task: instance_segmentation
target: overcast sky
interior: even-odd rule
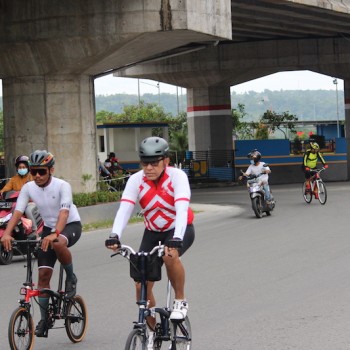
[[[278,73],[237,85],[230,88],[237,93],[242,93],[250,91],[255,91],[260,92],[266,89],[274,91],[285,90],[335,90],[336,86],[333,82],[334,78],[332,77],[307,71],[295,71],[293,72],[286,72]],[[137,79],[121,78],[117,78],[110,75],[95,80],[95,95],[107,95],[119,93],[138,94],[138,84]],[[140,94],[149,93],[158,94],[157,82],[140,79]],[[171,93],[176,94],[176,86],[160,83],[159,85],[160,93]],[[338,89],[343,91],[343,80],[338,79]]]
[[[274,91],[287,90],[335,90],[334,78],[332,77],[307,71],[295,71],[293,72],[287,72],[277,73],[234,86],[231,89],[237,93],[242,93],[250,91],[255,91],[260,92],[266,89]],[[127,78],[115,78],[112,74],[107,76],[99,78],[95,80],[95,95],[109,95],[123,93],[138,95],[138,83],[137,79]],[[160,83],[158,88],[158,82],[140,79],[140,94],[149,93],[153,94],[164,93],[170,93],[177,94],[176,86]],[[343,91],[343,80],[338,79],[338,89]],[[0,84],[0,96],[2,96],[2,84]],[[181,95],[181,87],[177,90]]]

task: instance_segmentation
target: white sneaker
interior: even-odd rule
[[[151,331],[149,331],[148,341],[147,346],[147,350],[153,350],[154,348],[154,342],[155,332]]]
[[[188,310],[188,302],[185,300],[179,300],[175,299],[174,302],[173,307],[173,311],[171,312],[170,319],[173,320],[181,320],[185,318],[187,314]]]

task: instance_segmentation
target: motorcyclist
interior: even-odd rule
[[[29,172],[29,159],[28,157],[24,155],[19,155],[15,160],[15,165],[17,174],[10,178],[10,179],[6,184],[0,191],[0,196],[3,197],[4,192],[13,191],[20,191],[24,184],[28,182],[33,180],[31,175]]]
[[[267,174],[271,173],[271,171],[267,164],[260,162],[261,157],[261,153],[256,149],[255,149],[250,152],[249,152],[247,156],[250,160],[250,165],[247,169],[243,174],[243,176],[256,175],[256,176],[260,175],[260,179],[262,182],[265,193],[266,204],[270,204],[272,198],[269,185],[268,182],[269,175]]]
[[[17,174],[10,178],[10,180],[6,184],[0,191],[0,198],[3,198],[5,193],[9,191],[20,191],[24,185],[28,182],[33,180],[32,176],[29,172],[29,157],[24,155],[19,155],[15,160],[15,165]],[[36,205],[32,202],[29,202],[25,210],[26,217],[32,221],[32,229],[36,234],[37,228],[37,224],[35,218],[34,212],[37,211]]]

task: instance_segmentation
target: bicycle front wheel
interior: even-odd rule
[[[327,199],[327,192],[325,184],[324,185],[323,181],[318,181],[318,199],[320,203],[324,205],[326,203]]]
[[[87,309],[84,301],[82,297],[78,295],[76,295],[68,301],[66,312],[65,328],[69,339],[74,343],[81,342],[85,336],[88,323],[88,318]]]
[[[312,199],[312,193],[310,189],[311,188],[307,189],[306,188],[306,183],[304,182],[302,186],[302,191],[303,197],[306,203],[311,203]]]
[[[127,339],[125,347],[125,350],[146,350],[147,348],[147,342],[145,334],[139,329],[133,329],[130,333]]]
[[[186,317],[183,321],[179,323],[177,322],[173,322],[172,324],[174,333],[174,337],[172,343],[172,350],[191,350],[192,348],[192,334],[190,322],[188,317]]]
[[[12,350],[29,350],[33,349],[34,343],[34,322],[32,317],[30,313],[26,309],[22,307],[18,307],[12,314],[9,322],[8,333],[8,337],[10,348]]]

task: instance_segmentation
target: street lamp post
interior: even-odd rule
[[[142,81],[141,82],[139,78],[138,81],[138,93],[140,97],[140,83],[155,87],[158,89],[158,104],[160,107],[160,82],[158,82],[157,84],[153,84],[146,82]],[[140,104],[140,101],[139,102]]]
[[[338,82],[336,77],[333,81],[333,85],[334,83],[336,87],[336,105],[337,121],[337,135],[338,139],[340,137],[339,122],[339,114],[338,97]]]

